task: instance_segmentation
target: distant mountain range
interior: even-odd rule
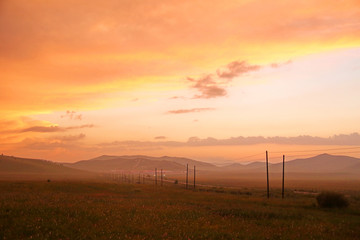
[[[265,166],[265,162],[254,162],[247,164],[236,163],[227,166],[219,167],[212,164],[187,158],[171,157],[166,156],[160,157],[153,157],[140,155],[126,156],[112,156],[105,155],[88,160],[80,161],[63,165],[73,168],[90,171],[99,172],[118,170],[154,170],[154,168],[162,169],[172,171],[184,171],[187,163],[191,168],[195,165],[199,171],[217,171],[232,172],[236,171],[257,172],[264,172],[266,168]],[[338,156],[326,154],[323,154],[309,158],[292,160],[285,163],[286,172],[311,173],[360,173],[360,159],[346,156]],[[276,163],[274,164],[269,164],[269,171],[274,172],[282,172],[282,163]]]
[[[90,172],[95,173],[117,171],[142,171],[147,170],[151,171],[156,168],[174,172],[185,171],[187,163],[191,169],[195,165],[198,171],[208,172],[227,173],[245,172],[250,173],[260,173],[265,172],[265,162],[254,162],[245,165],[237,163],[222,167],[219,167],[212,164],[191,159],[185,158],[164,156],[162,157],[155,157],[139,155],[123,156],[113,156],[105,155],[92,159],[79,161],[74,163],[56,163],[44,160],[20,158],[1,155],[0,158],[0,174],[47,174],[84,175],[90,174]],[[360,176],[360,159],[346,156],[338,156],[326,154],[323,154],[313,157],[288,161],[285,164],[286,173],[317,174],[336,174]],[[276,163],[274,164],[269,164],[269,171],[272,173],[278,173],[282,171],[282,163]]]
[[[360,159],[352,157],[344,156],[339,156],[326,154],[322,154],[317,156],[303,159],[298,159],[290,161],[284,164],[287,172],[310,173],[360,173]],[[271,165],[271,170],[277,172],[282,171],[282,163],[281,163]]]
[[[186,158],[172,157],[165,156],[161,157],[153,157],[140,155],[126,156],[112,156],[104,155],[99,157],[88,160],[84,160],[73,163],[63,164],[66,166],[73,168],[90,171],[97,172],[105,172],[117,170],[154,170],[155,168],[162,169],[169,171],[184,171],[187,163],[192,168],[195,164],[198,169],[205,170],[216,170],[221,169],[214,165],[207,163]]]
[[[307,173],[360,173],[360,159],[352,157],[345,156],[341,156],[326,154],[322,154],[309,158],[297,159],[285,162],[285,168],[286,172]],[[243,171],[258,172],[262,172],[266,171],[265,162],[255,162],[245,165],[236,163],[222,168],[231,171]],[[282,172],[282,162],[280,163],[269,163],[269,171],[274,172]]]
[[[32,159],[22,158],[10,156],[0,155],[0,179],[23,179],[56,178],[85,178],[94,177],[96,174],[76,169],[67,167],[62,164],[50,161],[37,159]]]

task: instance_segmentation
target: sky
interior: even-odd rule
[[[272,162],[280,161],[283,153],[291,159],[319,154],[324,152],[360,157],[360,2],[356,0],[281,1],[223,0],[206,1],[86,0],[63,1],[57,0],[0,0],[0,150],[3,154],[68,162],[91,158],[101,155],[121,155],[182,156],[215,163],[262,161],[267,149]]]

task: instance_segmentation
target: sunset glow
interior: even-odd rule
[[[250,0],[228,1],[145,1],[100,1],[96,0],[48,1],[5,0],[0,2],[0,153],[66,162],[72,162],[105,154],[118,155],[182,156],[217,163],[234,161],[245,162],[263,159],[265,150],[269,150],[274,162],[279,162],[283,153],[292,158],[325,152],[360,157],[360,4],[359,0],[333,1],[254,1]]]

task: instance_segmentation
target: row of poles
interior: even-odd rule
[[[187,163],[186,168],[186,179],[185,186],[187,190],[189,187],[189,167]],[[193,189],[197,188],[196,187],[196,167],[194,164],[193,173]],[[156,167],[155,169],[155,185],[157,185],[158,173],[158,171]],[[161,182],[161,186],[163,186],[163,169],[161,169],[160,171],[161,179],[160,177]]]
[[[117,180],[119,181],[131,183],[135,183],[135,179],[134,174],[128,174],[124,173],[118,174],[114,173],[110,175],[113,180]],[[189,167],[187,163],[186,170],[186,179],[185,186],[187,190],[189,187]],[[146,174],[142,173],[144,174],[139,173],[138,179],[137,183],[141,183],[145,184]],[[196,167],[194,164],[193,173],[193,187],[195,190],[196,186]],[[159,169],[155,168],[154,175],[154,184],[158,186],[158,170]],[[164,180],[164,176],[163,169],[160,169],[160,186],[163,186]],[[147,178],[150,178],[149,174]]]
[[[268,151],[266,151],[266,168],[267,188],[267,198],[270,198],[270,194],[269,175],[269,162]],[[284,192],[285,172],[285,155],[283,155],[282,163],[283,161],[282,170],[282,198],[284,198]],[[130,179],[130,174],[127,178],[126,174],[122,174],[121,177],[123,182],[127,182],[126,181],[135,183],[134,182],[134,175],[132,175],[132,179]],[[186,168],[186,179],[185,186],[187,190],[189,187],[189,166],[187,163]],[[197,188],[196,187],[196,167],[194,164],[193,177],[193,189]],[[155,170],[155,177],[154,181],[155,185],[158,185],[158,171],[156,167]],[[163,178],[164,174],[163,173],[163,169],[161,169],[160,172],[160,185],[163,186]],[[145,176],[143,173],[142,178],[142,183],[145,184]],[[139,172],[139,181],[137,182],[141,183],[141,176]]]
[[[266,151],[266,167],[267,183],[267,198],[270,198],[269,180],[269,175],[268,158],[268,151]],[[284,186],[285,170],[285,155],[283,155],[282,164],[283,162],[282,169],[282,198],[284,198]]]
[[[114,173],[110,174],[110,176],[113,180],[123,181],[121,182],[135,183],[135,179],[134,174],[129,174],[123,173],[119,174]],[[141,183],[145,184],[145,174],[143,174],[139,173],[138,178],[138,179],[137,183]]]

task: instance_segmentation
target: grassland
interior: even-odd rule
[[[286,199],[279,198],[279,189],[273,189],[272,199],[267,200],[262,189],[249,189],[229,190],[218,188],[191,190],[186,190],[178,186],[159,186],[136,184],[125,184],[110,182],[62,181],[24,181],[20,182],[2,181],[0,185],[0,239],[360,239],[360,194],[356,191],[346,193],[350,203],[350,207],[346,209],[321,209],[316,206],[315,196],[311,195],[294,194],[290,189],[286,193]]]

